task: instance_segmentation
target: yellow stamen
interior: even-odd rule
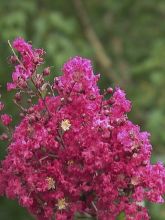
[[[52,177],[48,177],[46,178],[48,186],[48,190],[55,189],[55,182],[53,178]]]
[[[65,209],[67,207],[68,203],[66,203],[65,198],[61,198],[63,199],[58,199],[57,204],[58,209],[61,210]]]
[[[62,119],[61,125],[61,129],[62,127],[63,131],[66,131],[70,129],[71,125],[70,121],[68,119],[64,119],[63,121]]]

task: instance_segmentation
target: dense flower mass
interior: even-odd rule
[[[43,59],[42,56],[44,55],[44,51],[41,49],[33,49],[31,44],[30,44],[26,42],[21,38],[17,38],[13,43],[13,48],[17,50],[20,54],[21,55],[21,59],[17,59],[19,58],[15,55],[11,57],[11,61],[12,63],[16,63],[15,67],[15,71],[12,74],[12,78],[13,82],[11,82],[7,83],[7,90],[9,91],[18,88],[26,88],[27,86],[27,79],[29,79],[36,71],[36,69],[39,65],[43,63]]]
[[[20,89],[19,94],[20,95],[25,85],[32,81],[36,89],[38,97],[38,103],[29,107],[28,109],[24,109],[21,122],[14,130],[8,150],[8,154],[1,164],[0,175],[0,194],[12,199],[18,199],[19,203],[30,211],[39,220],[48,220],[52,219],[61,220],[73,220],[76,213],[86,213],[100,220],[115,220],[120,213],[124,212],[127,220],[147,220],[149,217],[146,208],[139,204],[146,200],[153,202],[160,203],[164,202],[162,195],[165,193],[165,169],[162,163],[158,163],[154,165],[150,164],[151,152],[151,146],[148,132],[141,132],[139,126],[135,125],[127,119],[127,114],[131,109],[131,105],[130,101],[126,99],[124,91],[119,88],[110,89],[102,96],[97,84],[100,75],[94,75],[91,63],[89,60],[79,57],[74,57],[64,64],[62,71],[63,75],[55,78],[53,86],[46,82],[43,76],[50,75],[43,73],[51,69],[47,67],[40,76],[36,71],[37,65],[41,64],[40,56],[44,52],[41,50],[32,49],[32,46],[19,38],[14,41],[13,47],[20,53],[21,57],[17,59],[15,71],[13,74],[13,83],[8,85],[8,91],[14,86]],[[21,97],[17,94],[15,101],[20,101]],[[9,119],[5,118],[3,123],[8,125]],[[47,92],[49,88],[52,93]],[[33,96],[33,92],[31,91],[30,95]],[[53,93],[57,93],[56,97]]]

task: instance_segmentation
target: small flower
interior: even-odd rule
[[[62,119],[61,125],[61,129],[62,127],[63,131],[68,131],[70,129],[71,125],[70,121],[68,119],[64,119],[63,121]]]
[[[1,120],[4,126],[8,126],[12,121],[12,119],[8,114],[5,114],[1,115]]]
[[[148,220],[149,218],[145,208],[139,206],[139,201],[148,200],[152,202],[162,203],[165,192],[165,169],[162,163],[151,165],[151,146],[148,132],[140,132],[140,127],[134,124],[128,119],[127,114],[131,109],[131,103],[126,98],[125,92],[118,88],[114,90],[110,88],[101,95],[100,90],[97,85],[99,75],[95,75],[90,61],[80,57],[76,57],[69,60],[62,69],[63,75],[55,78],[53,86],[45,81],[43,77],[50,74],[50,69],[46,67],[40,76],[38,67],[43,61],[42,55],[44,54],[43,49],[33,49],[32,45],[26,42],[22,38],[18,38],[13,42],[13,47],[19,54],[15,67],[12,77],[13,82],[7,84],[8,91],[16,89],[15,101],[20,101],[22,94],[27,93],[29,100],[29,107],[20,113],[21,121],[15,128],[8,138],[8,133],[0,133],[0,140],[5,140],[12,137],[8,150],[8,154],[0,164],[0,196],[5,195],[9,198],[18,200],[20,204],[30,210],[33,215],[36,215],[36,219],[56,219],[60,220],[73,219],[76,212],[82,213],[85,209],[89,214],[95,215],[93,208],[98,212],[98,219],[116,219],[121,209],[125,214],[126,219],[143,219]],[[28,80],[32,80],[40,94],[36,104],[33,105],[32,100],[35,95],[28,87]],[[4,125],[8,125],[12,120],[8,114],[0,115],[0,119]],[[54,89],[57,97],[51,96],[50,90]],[[97,201],[97,210],[93,202],[93,207],[91,205],[91,201]],[[71,129],[72,132],[67,132],[63,140],[62,134]],[[4,104],[0,102],[0,110]],[[8,127],[6,131],[12,131]],[[54,214],[54,208],[58,210]],[[108,92],[110,97],[107,101]],[[55,131],[58,126],[59,132]],[[58,188],[56,181],[58,180]]]
[[[58,199],[57,203],[56,207],[57,206],[59,210],[62,210],[66,208],[68,204],[67,202],[66,204],[65,198],[60,198],[62,199]]]
[[[47,76],[50,75],[50,67],[46,67],[43,71],[43,76]]]
[[[46,179],[48,186],[48,190],[55,189],[55,182],[53,178],[51,177],[47,177]]]
[[[2,140],[3,141],[8,139],[8,135],[6,133],[2,133],[0,136],[0,140]]]
[[[10,90],[16,89],[16,84],[11,82],[8,82],[7,85],[7,91],[12,91]]]

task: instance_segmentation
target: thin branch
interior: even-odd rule
[[[13,100],[13,101],[22,112],[27,113],[27,110],[22,106],[15,100]]]
[[[58,159],[58,157],[57,156],[52,154],[48,154],[47,156],[42,157],[39,161],[40,163],[44,160],[50,157],[53,158]]]
[[[81,24],[84,30],[84,33],[89,42],[92,46],[95,52],[96,58],[98,62],[105,72],[104,74],[115,83],[118,84],[119,81],[112,69],[112,62],[108,55],[107,54],[101,42],[91,24],[89,17],[83,4],[81,0],[72,0],[74,5]]]
[[[10,47],[12,51],[18,62],[23,68],[25,71],[26,69],[16,54],[9,40],[8,41],[9,47]]]
[[[98,211],[96,206],[92,200],[92,205],[94,208],[97,214]]]
[[[31,79],[31,81],[33,84],[37,92],[37,96],[42,99],[42,100],[49,115],[51,118],[51,114],[46,103],[45,98],[43,98],[40,90],[38,89],[34,80],[32,76]]]

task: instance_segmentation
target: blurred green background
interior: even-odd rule
[[[71,56],[80,55],[88,58],[93,61],[95,72],[101,73],[101,78],[100,85],[102,89],[111,86],[117,85],[126,90],[128,98],[132,100],[133,108],[129,118],[141,126],[143,130],[148,130],[151,134],[151,141],[153,145],[153,162],[157,160],[161,160],[165,162],[165,137],[164,133],[165,129],[165,68],[165,0],[106,0],[102,1],[98,0],[29,0],[0,0],[0,83],[2,86],[1,91],[3,95],[3,99],[7,104],[7,111],[15,116],[15,123],[18,119],[18,109],[13,104],[11,100],[12,94],[6,94],[6,82],[10,81],[12,68],[8,64],[7,59],[11,53],[7,44],[7,40],[12,41],[15,37],[20,36],[24,37],[27,41],[32,41],[34,46],[43,48],[47,51],[46,64],[52,66],[53,77],[60,74],[61,65]],[[0,201],[0,220],[30,220],[31,218],[24,208],[20,208],[16,202],[1,198]],[[165,205],[146,204],[150,208],[151,220],[165,220]],[[0,159],[4,158],[6,146],[0,142]]]

